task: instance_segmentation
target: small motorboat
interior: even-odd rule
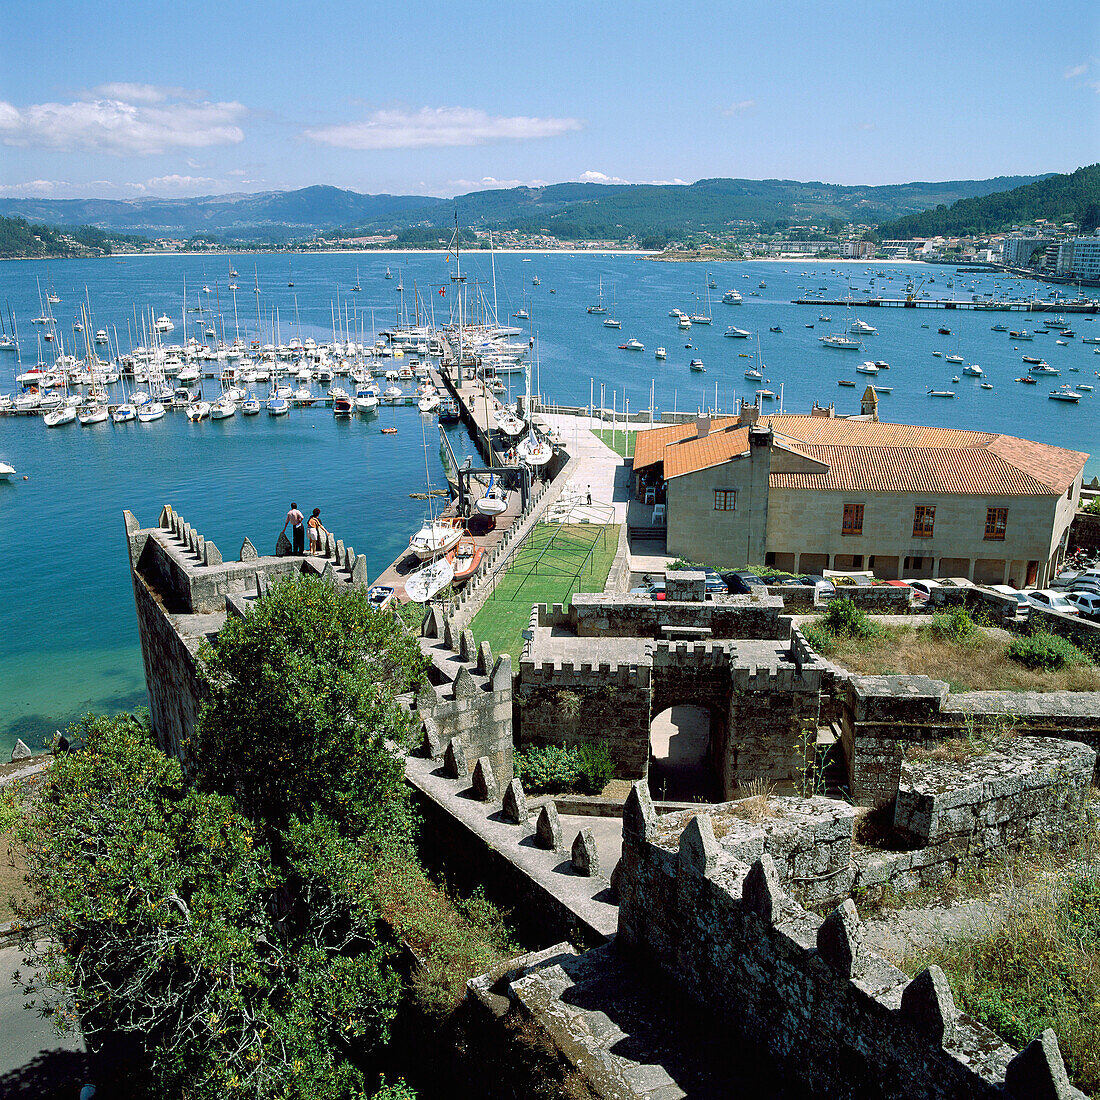
[[[483,548],[477,546],[474,539],[463,537],[447,556],[452,565],[453,573],[453,579],[455,583],[463,582],[476,572],[484,553]]]
[[[644,344],[640,341],[633,337],[631,337],[623,344],[619,345],[619,350],[644,351]]]
[[[946,390],[939,390],[929,389],[927,392],[929,396],[940,398],[954,398],[956,395],[954,391]]]
[[[783,331],[779,325],[769,327],[771,328],[768,330],[773,333],[782,333]]]
[[[0,480],[5,481],[9,481],[16,475],[16,471],[15,467],[7,463],[0,462]]]
[[[1031,385],[1037,384],[1037,379],[1029,375],[1022,377],[1016,378],[1015,381],[1021,383]]]
[[[842,387],[855,387],[856,383],[852,380],[845,380],[841,379],[843,380],[838,380],[838,385]]]
[[[345,418],[351,416],[354,408],[354,404],[350,396],[345,395],[334,398],[333,405],[333,413],[335,417],[340,417]]]
[[[979,387],[984,390],[991,390],[994,388],[992,383],[986,382],[982,382]]]
[[[705,372],[705,367],[701,359],[691,359],[689,366],[692,371]]]
[[[241,405],[242,414],[246,416],[256,415],[260,413],[261,409],[261,404],[259,400],[253,396],[249,396]]]
[[[383,610],[393,599],[395,590],[392,586],[380,585],[373,585],[368,590],[368,601],[375,610]]]
[[[454,570],[446,555],[429,562],[408,577],[405,582],[406,593],[413,602],[422,603],[427,602],[453,580]]]
[[[952,334],[950,329],[945,327],[941,327],[937,330],[939,335],[950,335]]]
[[[197,422],[209,417],[211,412],[211,404],[205,401],[199,400],[190,403],[186,410],[187,417],[190,421]]]
[[[165,408],[162,402],[156,401],[149,401],[138,407],[137,412],[138,419],[140,423],[149,423],[162,418],[165,416]]]
[[[1073,403],[1079,402],[1081,398],[1081,394],[1077,392],[1067,385],[1063,385],[1059,390],[1049,392],[1049,398],[1055,400]]]
[[[667,350],[663,347],[658,347],[655,352],[655,358],[658,360],[665,360],[667,357]]]

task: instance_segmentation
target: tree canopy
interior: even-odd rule
[[[21,915],[46,922],[25,934],[24,950],[62,996],[39,987],[54,1018],[136,1037],[145,1054],[138,1093],[206,1100],[231,1096],[358,1100],[365,1095],[365,1066],[387,1035],[402,992],[378,909],[393,867],[411,861],[412,815],[401,762],[391,747],[408,734],[409,721],[394,696],[419,682],[425,666],[416,639],[403,631],[396,617],[371,609],[363,593],[336,588],[319,579],[292,579],[275,585],[244,619],[230,619],[201,655],[210,690],[192,743],[191,775],[157,748],[147,718],[86,718],[71,731],[79,750],[58,756],[38,792],[26,804],[20,835],[28,850],[28,880],[36,899]],[[404,1097],[404,1086],[387,1086],[380,1095]]]

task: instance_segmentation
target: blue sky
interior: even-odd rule
[[[715,175],[875,184],[1063,171],[1100,160],[1100,5],[1091,0],[1046,3],[990,2],[704,3],[606,2],[394,4],[266,2],[7,4],[0,30],[0,197],[169,196],[293,188],[322,182],[359,191],[451,195],[484,187],[586,180],[690,182]]]

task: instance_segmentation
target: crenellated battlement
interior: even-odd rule
[[[615,879],[620,901],[618,949],[636,967],[655,967],[680,995],[702,1005],[734,1033],[766,1048],[781,1067],[817,1095],[943,1100],[1022,1100],[1043,1096],[1068,1100],[1084,1096],[1068,1085],[1056,1038],[1049,1031],[1018,1054],[995,1034],[957,1011],[948,981],[936,966],[911,978],[867,948],[856,907],[848,900],[822,919],[795,901],[785,860],[773,857],[764,838],[757,849],[750,841],[752,831],[769,835],[760,825],[730,829],[736,804],[658,819],[645,784],[636,783],[624,807],[622,860]],[[816,851],[828,836],[842,858],[845,833],[850,838],[851,818],[815,813],[815,806],[793,807],[791,821],[805,815],[803,851]],[[822,859],[820,873],[829,874],[829,858]]]

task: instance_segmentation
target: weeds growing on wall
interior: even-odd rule
[[[1090,1096],[1100,1090],[1100,873],[1094,865],[1072,873],[1033,904],[1000,919],[987,934],[972,942],[958,942],[908,957],[904,966],[911,974],[933,962],[941,966],[949,980],[958,1007],[1020,1048],[1049,1027],[1055,1030],[1071,1079]]]
[[[961,605],[936,612],[932,615],[929,625],[919,628],[935,639],[957,645],[976,645],[982,636],[979,627],[967,609]]]

